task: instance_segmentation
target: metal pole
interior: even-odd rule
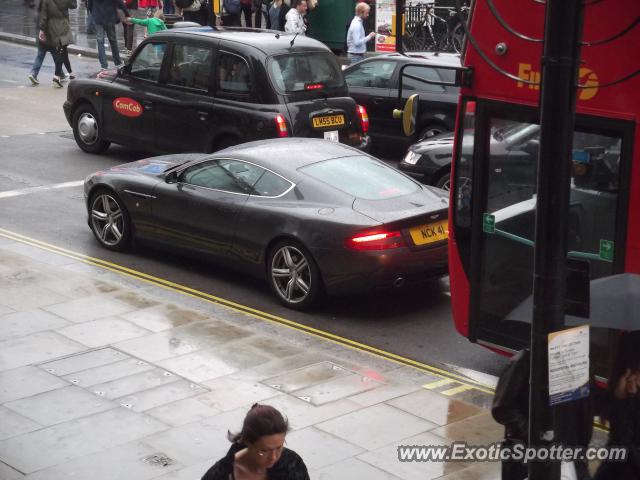
[[[529,445],[534,446],[547,446],[559,440],[554,431],[554,409],[549,406],[548,361],[548,333],[562,329],[564,322],[566,279],[567,233],[568,208],[570,195],[570,174],[576,98],[576,86],[579,61],[579,42],[582,34],[583,0],[547,0],[540,104],[540,121],[541,129],[538,165],[534,276],[534,300],[531,345],[530,409],[529,414]],[[529,465],[529,480],[555,480],[560,478],[560,464],[556,462],[534,462]]]
[[[403,54],[403,47],[402,43],[403,35],[403,16],[405,8],[405,0],[395,0],[395,8],[396,12],[395,17],[395,32],[396,52]]]

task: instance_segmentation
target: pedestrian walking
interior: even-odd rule
[[[64,75],[62,69],[63,62],[72,76],[71,68],[66,47],[74,41],[69,20],[69,9],[77,9],[77,0],[42,0],[38,6],[38,54],[29,77],[34,86],[39,83],[37,76],[47,51],[51,53],[54,60],[55,70],[53,78],[53,87],[61,88]]]
[[[612,447],[627,447],[627,459],[623,462],[602,462],[593,480],[636,480],[640,478],[640,332],[624,333],[619,340],[619,344],[608,381],[608,388],[606,404],[602,415],[610,424],[608,445]]]
[[[266,17],[267,29],[283,31],[286,23],[286,15],[290,8],[283,0],[273,0],[269,5]]]
[[[254,480],[258,479],[281,480],[309,480],[307,468],[300,456],[292,450],[285,447],[285,438],[289,428],[287,421],[278,410],[273,407],[255,403],[245,417],[241,431],[236,434],[227,433],[228,438],[232,444],[226,456],[214,464],[203,476],[201,480]]]
[[[85,31],[87,35],[95,35],[95,26],[88,4],[88,0],[82,0],[83,5],[84,4],[86,16],[85,21]]]
[[[163,0],[138,0],[138,8],[143,10],[146,18],[151,18],[155,13],[158,9],[163,10]]]
[[[253,0],[240,0],[241,6],[241,17],[245,17],[244,18],[245,27],[252,28],[252,16]]]
[[[96,31],[96,40],[97,44],[99,61],[102,69],[107,69],[108,65],[104,43],[105,35],[109,42],[115,66],[119,67],[123,64],[120,55],[116,37],[116,24],[120,22],[117,11],[119,8],[125,17],[130,17],[129,12],[122,0],[88,0],[88,5],[94,20]]]
[[[502,450],[512,450],[516,444],[527,445],[529,432],[529,399],[530,351],[525,349],[514,356],[499,379],[493,401],[491,413],[495,421],[505,426],[505,439],[502,443]],[[591,440],[593,424],[593,415],[591,398],[586,398],[556,405],[557,419],[554,442],[561,444],[587,448]],[[511,460],[504,460],[502,464],[502,480],[525,480],[528,476],[528,466],[521,461]],[[586,462],[582,461],[574,461],[572,467],[578,480],[589,480],[590,476]]]
[[[203,23],[201,10],[201,0],[193,0],[188,6],[180,10],[182,16],[185,21],[189,21],[197,23],[202,25]]]
[[[134,36],[135,22],[123,22],[124,48],[122,53],[126,56],[130,55],[134,47]],[[134,14],[135,15],[138,10],[138,0],[125,0],[125,5],[130,14]],[[128,20],[136,17],[127,17]]]
[[[268,0],[253,0],[254,22],[253,24],[254,28],[261,29],[263,24],[263,16],[266,11],[267,4]]]
[[[164,14],[163,10],[156,10],[156,11],[153,17],[146,19],[138,19],[130,17],[126,18],[125,23],[129,23],[133,24],[142,25],[146,28],[147,34],[150,35],[155,33],[159,31],[166,30],[166,26],[164,20]]]
[[[370,11],[370,6],[364,2],[359,2],[355,8],[355,15],[350,24],[347,34],[347,49],[349,64],[351,65],[364,59],[364,55],[366,51],[366,44],[375,37],[375,32],[371,32],[365,36],[364,21],[369,17]]]
[[[223,0],[223,6],[225,14],[222,18],[222,22],[224,26],[241,26],[241,22],[240,15],[242,7],[241,0]]]
[[[302,35],[304,36],[307,28],[304,20],[304,16],[307,11],[307,0],[297,0],[295,7],[290,9],[285,16],[286,20],[284,31],[288,33],[292,33]]]

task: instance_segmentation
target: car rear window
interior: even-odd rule
[[[326,88],[344,87],[344,80],[341,68],[332,54],[324,53],[306,53],[302,54],[292,54],[273,57],[270,63],[269,73],[274,83],[280,91],[288,93],[312,90],[314,86],[322,84]]]
[[[418,184],[392,168],[367,156],[352,156],[332,159],[315,163],[301,168],[301,172],[355,197],[366,200],[379,200],[400,197],[414,192],[420,188]]]

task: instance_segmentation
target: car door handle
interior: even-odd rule
[[[205,120],[209,117],[209,113],[204,111],[199,111],[198,110],[197,115],[199,118],[199,119],[204,121]]]
[[[373,99],[373,103],[376,104],[382,104],[384,102],[384,98],[382,97],[374,97]]]

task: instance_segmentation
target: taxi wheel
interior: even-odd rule
[[[271,289],[282,304],[293,309],[305,309],[312,305],[320,296],[322,289],[322,285],[319,270],[311,254],[299,243],[292,240],[285,240],[277,243],[271,250],[267,262],[267,274]]]
[[[438,188],[445,189],[443,190],[449,191],[451,187],[450,182],[450,173],[446,173],[437,179],[435,186]]]
[[[74,111],[73,120],[73,131],[76,142],[83,151],[96,154],[103,153],[109,147],[110,143],[102,138],[102,127],[100,124],[99,118],[94,109],[89,105],[82,105]]]
[[[127,210],[120,198],[113,191],[105,189],[100,189],[91,195],[89,204],[90,208],[90,227],[96,238],[102,246],[110,250],[119,251],[125,250],[130,245],[131,231],[131,224]]]
[[[418,136],[418,140],[421,141],[442,133],[448,130],[444,127],[437,124],[433,124],[427,126],[421,130]]]

